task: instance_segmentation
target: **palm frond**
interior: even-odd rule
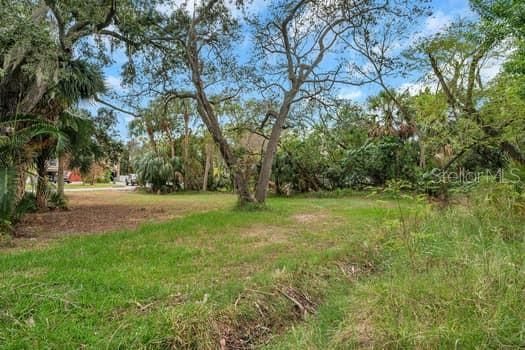
[[[63,69],[61,78],[57,86],[57,90],[60,96],[66,100],[68,105],[72,105],[80,100],[94,97],[97,93],[104,93],[106,90],[103,73],[100,68],[84,60],[73,60],[68,62],[67,66]]]

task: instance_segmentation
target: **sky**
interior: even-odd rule
[[[405,46],[419,38],[437,33],[447,27],[450,23],[456,19],[474,16],[469,6],[468,0],[433,0],[431,3],[432,15],[417,22],[415,22],[411,30],[410,39],[406,42],[399,44]],[[122,80],[120,75],[121,67],[126,61],[126,57],[123,51],[117,50],[111,55],[114,63],[104,69],[106,85],[113,92],[117,94],[125,94],[126,88],[122,86]],[[356,102],[364,102],[368,96],[375,94],[378,90],[375,86],[354,87],[348,86],[341,88],[338,92],[338,97],[350,99]],[[126,140],[129,138],[127,126],[132,117],[121,112],[117,112],[118,118],[118,130],[122,139]],[[403,90],[409,89],[414,92],[421,86],[417,81],[417,77],[414,77],[413,81],[408,81],[390,82]],[[499,70],[500,64],[498,61],[493,64],[488,66],[484,73],[489,78],[496,75]],[[80,107],[88,109],[93,113],[99,108],[103,106],[93,102],[82,102]],[[255,0],[252,6],[257,7],[263,0]],[[117,101],[107,99],[116,105],[126,108]],[[143,101],[144,106],[148,101]]]

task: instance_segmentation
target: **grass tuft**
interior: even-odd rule
[[[271,210],[270,206],[266,203],[246,202],[240,203],[242,202],[238,201],[234,209],[237,211],[241,212],[262,211]]]

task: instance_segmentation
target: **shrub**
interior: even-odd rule
[[[64,196],[63,196],[56,192],[54,192],[53,194],[52,192],[50,199],[50,203],[51,207],[62,209],[66,209],[67,207],[67,202]]]
[[[13,219],[14,223],[18,222],[24,214],[28,213],[32,213],[37,212],[38,208],[35,194],[27,191],[23,197],[17,205],[14,212]]]
[[[167,192],[172,190],[176,187],[178,176],[179,178],[181,167],[181,163],[178,157],[170,158],[153,153],[146,153],[135,161],[134,166],[136,170],[139,184],[143,186],[150,184],[152,192]]]
[[[413,183],[416,182],[417,151],[413,143],[407,142],[395,137],[385,137],[373,141],[363,147],[349,152],[345,164],[347,175],[349,185],[357,188],[369,185],[384,185],[388,180],[395,179],[401,179],[409,181]]]

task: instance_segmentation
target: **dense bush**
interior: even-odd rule
[[[178,157],[170,158],[152,153],[146,153],[135,161],[134,165],[137,175],[139,184],[143,186],[150,185],[153,192],[168,192],[173,190],[180,185],[178,181],[180,177],[181,163]]]
[[[401,179],[409,181],[413,183],[416,181],[417,155],[417,150],[414,143],[404,141],[396,137],[388,136],[370,142],[358,149],[350,151],[345,162],[345,167],[347,171],[348,184],[353,187],[359,187],[365,185],[376,185],[383,186],[388,180],[395,179]]]

